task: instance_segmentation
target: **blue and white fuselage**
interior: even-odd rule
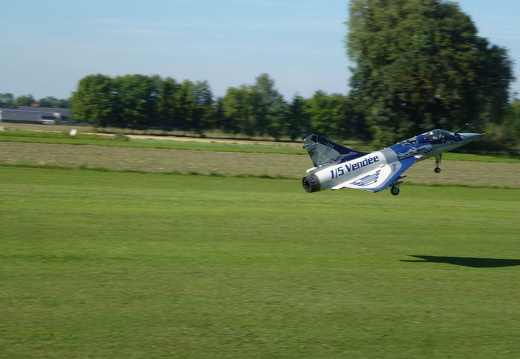
[[[303,137],[304,147],[308,152],[315,166],[307,171],[310,174],[302,179],[303,188],[308,192],[314,192],[327,189],[353,188],[376,192],[383,190],[390,187],[392,194],[397,195],[399,191],[400,180],[403,174],[410,166],[419,161],[432,156],[436,157],[436,165],[435,172],[440,172],[439,166],[443,152],[449,151],[466,144],[482,135],[478,133],[457,133],[436,129],[398,143],[384,149],[370,153],[359,152],[346,148],[315,134],[308,134]]]

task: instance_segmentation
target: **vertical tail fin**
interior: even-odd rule
[[[329,164],[342,162],[366,155],[368,153],[353,150],[335,143],[321,136],[311,133],[309,133],[302,137],[303,143],[303,147],[309,154],[315,167],[320,167]]]

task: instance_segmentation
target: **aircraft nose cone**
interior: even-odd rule
[[[484,135],[486,133],[459,133],[459,134],[464,142],[467,143],[472,141]]]

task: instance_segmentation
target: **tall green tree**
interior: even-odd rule
[[[256,121],[256,131],[261,135],[269,135],[278,139],[284,131],[285,123],[285,112],[286,104],[281,94],[276,90],[274,81],[268,74],[264,73],[259,76],[256,79],[255,85],[251,87],[251,94],[253,98],[253,103]]]
[[[180,85],[175,79],[168,77],[160,81],[159,92],[159,98],[157,102],[157,116],[158,126],[164,130],[169,131],[180,127],[179,123],[178,114],[177,91],[178,93]]]
[[[229,130],[234,134],[239,134],[249,136],[251,137],[257,135],[255,104],[257,102],[256,95],[251,86],[242,85],[238,88],[228,88],[227,92],[223,99],[224,113]]]
[[[308,109],[308,101],[299,95],[295,95],[292,100],[289,104],[287,108],[286,123],[286,133],[293,141],[301,137],[305,134],[311,131],[310,116]]]
[[[203,135],[204,131],[211,129],[213,125],[214,106],[213,105],[213,95],[210,87],[208,81],[197,81],[193,86],[191,95],[192,107],[193,107],[191,129],[201,135]]]
[[[119,127],[143,130],[155,126],[154,120],[156,116],[156,111],[159,93],[159,89],[155,80],[147,75],[135,75],[128,75],[116,77],[113,81],[114,85],[114,92],[117,98],[116,104],[117,108],[117,123]]]
[[[66,99],[59,99],[53,96],[46,96],[38,101],[39,106],[43,107],[56,108],[68,108],[69,106],[69,101]]]
[[[180,85],[175,95],[175,99],[177,106],[177,118],[178,128],[183,131],[191,131],[194,125],[193,123],[194,121],[193,114],[194,116],[195,105],[193,100],[193,96],[195,89],[195,85],[192,81],[188,80],[184,80]]]
[[[513,79],[512,64],[505,49],[491,44],[485,39],[477,36],[477,29],[469,16],[462,12],[456,3],[438,0],[352,0],[349,7],[348,35],[346,39],[348,55],[354,63],[351,80],[352,95],[362,109],[375,134],[376,141],[388,144],[397,139],[434,127],[454,128],[466,122],[474,124],[473,130],[483,129],[485,122],[500,117],[507,106],[509,87]]]
[[[308,111],[310,115],[311,125],[314,131],[328,136],[337,138],[341,137],[346,138],[350,132],[348,105],[349,100],[347,96],[340,94],[328,94],[323,91],[316,91],[313,96],[309,101]]]
[[[13,94],[11,93],[4,93],[0,94],[0,108],[15,108],[16,106],[15,98]]]
[[[498,127],[497,131],[493,131],[497,134],[497,139],[500,143],[505,145],[509,149],[520,148],[520,100],[517,99],[511,103],[501,124],[497,125]]]
[[[226,117],[225,112],[224,97],[217,97],[213,105],[214,107],[213,114],[214,112],[213,128],[226,132],[231,133],[233,132],[230,126]]]
[[[28,95],[23,95],[16,98],[16,106],[30,106],[36,104],[36,101],[32,94],[31,96],[30,94]]]
[[[72,114],[74,119],[84,121],[96,127],[106,127],[113,124],[117,116],[116,97],[114,86],[114,81],[108,76],[100,74],[88,75],[80,80],[76,91],[72,94],[71,98]]]

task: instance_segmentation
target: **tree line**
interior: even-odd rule
[[[54,107],[71,108],[73,120],[85,122],[97,128],[113,127],[138,130],[157,129],[168,131],[176,130],[203,135],[208,132],[216,130],[229,135],[248,138],[259,137],[296,140],[306,133],[312,131],[340,140],[377,141],[377,132],[363,109],[364,104],[359,101],[355,92],[348,94],[328,94],[323,91],[316,91],[309,99],[296,95],[288,102],[276,89],[274,81],[267,73],[257,77],[254,84],[229,88],[224,96],[215,98],[207,81],[194,82],[189,80],[180,82],[170,77],[135,75],[114,77],[98,74],[86,76],[78,82],[78,86],[70,99],[58,99],[50,96],[37,100],[32,95],[24,95],[17,98],[10,94],[0,94],[0,108],[12,108],[37,104],[43,107]],[[516,100],[506,106],[502,116],[484,124],[487,134],[484,145],[489,149],[498,150],[518,148],[520,136],[520,100]],[[417,131],[440,127],[452,130],[459,125],[460,121],[444,124],[432,124]],[[396,141],[419,132],[411,132],[399,137],[395,136]],[[393,142],[379,143],[373,144],[385,146]],[[482,130],[474,128],[472,123],[472,131]]]
[[[450,112],[442,104],[443,99],[434,98],[429,105],[431,112],[411,111],[414,116],[407,113],[406,106],[400,106],[398,113],[394,115],[387,109],[388,118],[397,117],[391,121],[382,121],[380,117],[373,117],[371,111],[367,111],[368,100],[360,101],[360,93],[352,90],[348,95],[330,94],[318,90],[309,99],[296,95],[288,102],[276,89],[274,81],[267,73],[257,77],[254,84],[228,88],[224,96],[215,98],[207,81],[178,81],[170,77],[135,75],[126,75],[113,78],[105,75],[97,74],[84,77],[70,99],[74,118],[82,120],[98,128],[113,127],[138,130],[155,129],[201,134],[216,130],[230,135],[249,138],[261,137],[296,140],[306,133],[312,131],[339,140],[358,140],[372,143],[377,146],[385,146],[424,131],[437,127],[454,130],[466,122],[471,122],[471,131],[489,133],[481,143],[481,147],[491,150],[515,149],[520,145],[520,100],[502,104],[495,110],[489,103],[479,104],[480,113],[464,113],[458,106],[467,106],[462,104],[453,104]],[[410,104],[413,109],[418,105]]]
[[[31,95],[22,95],[17,97],[10,93],[0,93],[0,108],[10,108],[14,109],[20,107],[26,107],[33,106],[37,104],[42,107],[57,108],[70,108],[70,103],[69,99],[59,99],[55,97],[51,96],[47,96],[38,100]]]
[[[312,130],[342,138],[352,138],[368,140],[370,136],[363,121],[364,117],[357,111],[348,96],[339,94],[327,94],[322,91],[316,91],[312,97],[307,99],[296,94],[289,102],[277,91],[274,81],[269,75],[264,73],[257,77],[253,85],[244,85],[229,88],[224,96],[215,98],[207,81],[179,81],[170,77],[163,78],[159,76],[131,75],[112,77],[100,74],[89,75],[80,80],[77,89],[70,99],[74,117],[82,120],[96,127],[115,127],[141,130],[154,128],[166,131],[174,130],[201,134],[215,130],[236,136],[251,137],[289,138],[293,140]]]

